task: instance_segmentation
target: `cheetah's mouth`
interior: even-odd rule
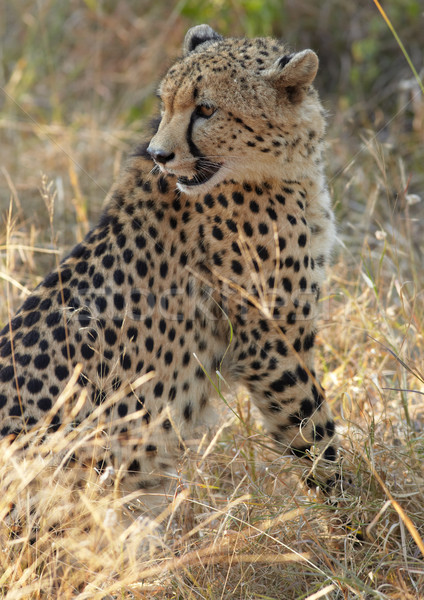
[[[218,172],[222,165],[218,163],[211,162],[211,161],[200,158],[196,164],[196,172],[194,176],[190,178],[183,176],[178,178],[178,183],[184,186],[191,187],[198,186],[203,184],[207,182]]]

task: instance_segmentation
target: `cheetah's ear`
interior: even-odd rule
[[[183,47],[184,55],[185,57],[187,55],[200,45],[209,42],[217,41],[223,39],[220,35],[213,30],[209,25],[203,24],[190,28],[186,34]]]
[[[318,68],[319,63],[317,55],[311,50],[307,49],[297,53],[289,55],[285,55],[276,60],[272,67],[264,72],[264,76],[274,85],[280,89],[285,88],[291,101],[296,102],[302,98],[302,88],[311,84],[315,78]]]

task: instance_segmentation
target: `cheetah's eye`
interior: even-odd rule
[[[207,119],[211,117],[215,112],[216,108],[210,105],[205,104],[201,104],[197,106],[195,110],[195,114],[200,117]]]

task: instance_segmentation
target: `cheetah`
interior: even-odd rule
[[[184,41],[183,52],[158,86],[162,118],[149,144],[137,146],[111,191],[108,204],[97,225],[39,285],[0,333],[0,433],[12,442],[42,422],[51,433],[62,427],[80,428],[93,414],[98,415],[109,443],[97,444],[96,468],[120,469],[123,479],[133,490],[159,489],[177,464],[189,439],[209,423],[213,390],[210,380],[217,373],[230,389],[245,387],[262,415],[266,430],[283,452],[289,451],[299,457],[311,456],[310,450],[317,450],[324,461],[336,461],[335,424],[313,366],[318,301],[336,232],[323,167],[325,115],[313,85],[319,60],[313,51],[290,52],[282,42],[269,38],[247,39],[223,38],[206,24],[189,29]],[[55,403],[71,380],[75,383],[58,409]]]

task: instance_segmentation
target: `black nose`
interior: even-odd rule
[[[174,152],[170,153],[165,152],[164,150],[153,148],[149,146],[147,150],[150,155],[155,161],[159,163],[164,164],[170,161],[175,157],[175,153]]]

